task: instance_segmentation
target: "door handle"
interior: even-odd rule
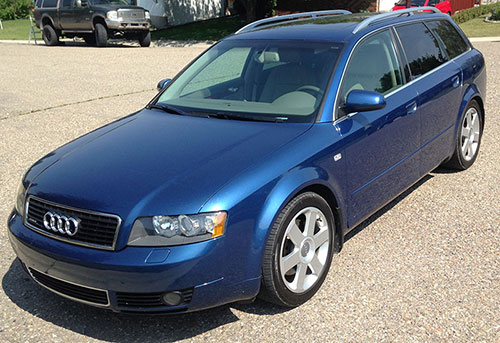
[[[407,114],[410,115],[414,114],[417,110],[417,103],[418,102],[414,101],[412,102],[406,106]]]
[[[456,88],[460,85],[460,77],[458,76],[456,76],[451,79],[453,87]]]

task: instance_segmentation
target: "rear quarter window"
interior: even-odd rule
[[[428,72],[446,62],[447,58],[441,49],[439,43],[430,30],[421,22],[419,23],[397,26],[396,29],[407,57],[411,73],[413,78],[418,77]]]
[[[427,26],[440,38],[445,46],[446,51],[448,55],[451,59],[465,52],[469,49],[468,45],[452,24],[447,21],[443,20],[432,21],[426,22]]]
[[[36,7],[39,8],[41,7],[42,1],[43,0],[37,0],[36,3]]]
[[[43,2],[43,6],[41,7],[46,8],[50,8],[57,7],[58,0],[44,0]]]

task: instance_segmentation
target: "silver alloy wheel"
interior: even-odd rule
[[[480,124],[478,111],[472,106],[466,113],[462,124],[461,139],[461,150],[462,156],[466,161],[470,161],[474,157],[477,152],[479,144],[480,132]]]
[[[282,280],[287,288],[294,293],[302,293],[308,290],[313,286],[323,273],[328,256],[330,240],[330,229],[326,217],[318,208],[312,207],[307,207],[298,212],[290,222],[283,237],[281,244],[279,264]]]

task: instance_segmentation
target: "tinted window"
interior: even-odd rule
[[[36,3],[36,7],[40,8],[41,6],[42,0],[37,0]]]
[[[51,7],[57,7],[58,0],[44,0],[43,5],[44,8]]]
[[[452,25],[447,21],[441,20],[439,21],[431,21],[426,23],[433,32],[440,37],[445,46],[447,54],[451,59],[459,55],[468,50],[468,46],[462,37]]]
[[[401,69],[397,58],[391,36],[387,30],[383,32],[376,34],[364,40],[354,52],[347,68],[344,78],[341,95],[344,102],[349,92],[353,90],[365,90],[374,91],[386,94],[402,85]]]
[[[447,60],[442,51],[437,40],[428,28],[422,23],[417,23],[397,27],[396,29],[399,35],[402,44],[405,51],[413,78],[420,76],[437,67]]]
[[[63,7],[71,7],[72,1],[73,0],[63,0]]]

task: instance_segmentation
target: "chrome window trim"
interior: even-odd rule
[[[117,215],[111,214],[88,210],[81,209],[73,207],[63,205],[52,202],[30,195],[27,199],[25,205],[25,214],[23,220],[25,226],[29,228],[38,233],[40,233],[48,237],[71,244],[103,250],[107,250],[110,251],[115,250],[119,231],[121,227],[122,219]],[[51,232],[42,230],[33,225],[28,222],[29,202],[32,199],[36,199],[36,200],[49,205],[54,206],[73,211],[81,212],[93,215],[97,215],[107,217],[114,218],[118,221],[113,240],[112,247],[98,244],[88,243],[73,240],[64,237],[53,234]]]
[[[110,302],[109,291],[97,288],[87,286],[72,282],[56,277],[40,271],[34,268],[26,266],[28,272],[31,277],[36,283],[52,292],[57,294],[63,297],[79,302],[87,304],[98,307],[106,308],[110,308]],[[75,285],[81,287],[99,291],[106,293],[107,300],[107,304],[101,304],[76,298],[60,292],[53,289],[43,284],[32,274],[31,269],[41,274],[43,274],[51,278],[67,283]]]
[[[350,115],[346,115],[340,118],[337,118],[338,111],[337,108],[338,98],[340,93],[341,87],[343,83],[345,74],[351,60],[353,53],[356,49],[359,44],[369,36],[378,32],[385,29],[389,29],[392,27],[397,28],[395,27],[402,26],[408,24],[412,24],[420,22],[424,23],[430,20],[430,18],[426,19],[421,19],[409,21],[397,24],[390,24],[368,33],[361,37],[356,43],[349,54],[346,64],[342,72],[342,74],[336,94],[334,104],[334,108],[332,109],[332,113],[333,125],[335,125],[343,120],[356,114],[357,112]],[[439,66],[416,78],[396,89],[384,96],[386,99],[409,86],[440,69],[471,51],[472,49],[471,45],[467,44],[469,49],[457,56],[451,59]],[[398,39],[400,39],[398,34],[395,29],[395,34]],[[463,77],[460,84],[463,85]],[[404,49],[403,47],[403,52],[406,53]],[[433,20],[438,20],[434,18]]]

